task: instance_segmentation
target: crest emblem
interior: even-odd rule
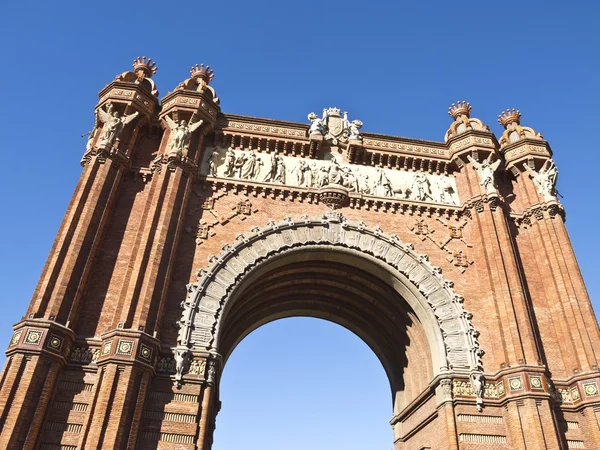
[[[325,139],[331,140],[333,144],[337,144],[339,142],[347,142],[349,134],[348,130],[349,126],[346,111],[342,117],[340,108],[332,108],[324,109],[323,116],[323,122],[325,134]]]
[[[349,140],[362,140],[359,130],[362,126],[362,122],[358,120],[349,121],[347,112],[342,113],[339,108],[334,107],[324,109],[322,118],[320,118],[314,113],[309,113],[308,118],[311,122],[311,126],[309,132],[310,135],[318,134],[323,135],[325,140],[331,141],[334,146],[340,143],[348,143]]]

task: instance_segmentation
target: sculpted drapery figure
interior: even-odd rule
[[[292,173],[294,173],[296,177],[298,187],[299,186],[304,186],[307,180],[306,173],[310,172],[310,168],[305,161],[301,159],[296,166],[292,169]]]
[[[335,157],[331,157],[331,162],[328,169],[328,184],[339,184],[341,185],[343,180],[340,166]]]
[[[233,145],[228,148],[226,152],[224,164],[225,168],[224,176],[227,177],[231,177],[234,175],[235,161],[236,156],[235,156]]]
[[[493,163],[490,162],[490,158],[486,158],[482,163],[479,163],[475,160],[469,155],[467,155],[468,159],[471,163],[477,172],[479,176],[480,180],[480,185],[483,186],[487,194],[496,194],[496,189],[494,179],[494,174],[500,164],[500,158]]]
[[[256,171],[257,161],[257,156],[255,151],[252,148],[248,153],[248,154],[243,156],[241,169],[240,170],[240,178],[247,179],[253,179]]]
[[[192,124],[188,124],[185,120],[181,120],[178,124],[168,116],[164,117],[171,131],[171,135],[167,149],[167,153],[175,153],[179,155],[183,155],[186,148],[189,143],[192,133],[198,129],[203,124],[203,120],[200,120]]]
[[[209,167],[209,175],[213,177],[219,176],[218,175],[217,170],[218,163],[220,158],[219,152],[217,151],[213,151],[210,156],[208,161]]]
[[[545,201],[555,200],[555,187],[558,175],[558,171],[553,160],[550,160],[545,163],[539,172],[532,170],[526,162],[523,166],[536,185],[539,193],[543,196]]]
[[[269,172],[268,172],[263,181],[268,182],[275,181],[277,176],[278,166],[278,158],[277,153],[273,152],[271,153],[270,154],[270,160],[271,164]]]
[[[438,196],[441,203],[451,204],[455,204],[455,202],[452,193],[453,195],[454,190],[447,176],[442,176],[439,180],[437,184]]]
[[[425,173],[421,172],[415,173],[415,176],[411,188],[411,192],[414,199],[421,201],[425,201],[428,199],[433,200],[431,193],[430,183]]]
[[[393,188],[391,182],[385,173],[382,168],[378,168],[374,182],[373,188],[371,192],[373,195],[384,196],[393,196]]]
[[[113,108],[112,104],[109,104],[105,112],[101,107],[97,110],[100,120],[104,123],[103,132],[98,145],[99,148],[108,149],[112,148],[115,143],[119,138],[125,126],[140,114],[137,111],[130,115],[121,117],[118,111],[113,112]]]
[[[286,169],[284,161],[282,157],[281,156],[277,156],[276,161],[276,168],[275,179],[272,181],[278,182],[282,184],[285,184],[286,180]]]

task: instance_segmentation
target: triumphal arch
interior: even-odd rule
[[[498,117],[505,130],[498,140],[464,101],[451,105],[448,131],[440,142],[369,133],[354,111],[347,113],[330,105],[301,123],[225,114],[211,84],[213,70],[201,65],[161,100],[152,78],[157,66],[144,57],[100,91],[94,126],[81,161],[83,171],[26,314],[14,328],[0,382],[0,448],[13,449],[70,450],[81,449],[211,449],[219,407],[219,377],[235,345],[263,323],[290,316],[312,316],[338,323],[360,336],[377,355],[388,376],[394,405],[390,420],[396,449],[600,449],[599,329],[564,223],[566,217],[555,188],[558,173],[548,144],[539,132],[521,124],[521,112],[508,109]]]

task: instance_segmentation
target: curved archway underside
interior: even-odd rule
[[[416,253],[411,244],[403,244],[397,236],[384,233],[380,228],[348,221],[340,213],[332,212],[319,217],[288,218],[280,222],[270,222],[264,227],[254,227],[249,234],[238,235],[235,243],[225,245],[220,254],[210,258],[208,269],[198,271],[197,283],[188,285],[189,295],[184,303],[178,338],[178,348],[220,353],[226,359],[237,343],[252,330],[265,323],[279,318],[300,315],[324,318],[344,326],[357,334],[375,351],[387,371],[393,389],[401,387],[404,346],[411,341],[427,343],[429,348],[421,350],[432,359],[430,377],[442,372],[469,372],[482,370],[481,352],[477,339],[478,333],[471,324],[471,315],[463,308],[463,298],[453,291],[453,282],[444,279],[441,269],[431,265],[427,256]],[[424,339],[414,337],[414,332],[423,335]]]

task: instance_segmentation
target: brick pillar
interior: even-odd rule
[[[214,92],[206,83],[201,90],[197,81],[206,73],[202,69],[180,85],[164,99],[160,119],[165,129],[157,155],[152,164],[152,178],[148,187],[149,191],[142,214],[130,260],[124,275],[112,321],[112,330],[102,335],[103,343],[99,362],[104,372],[98,389],[101,389],[84,444],[86,449],[135,447],[149,379],[154,373],[153,362],[160,348],[157,338],[165,298],[169,285],[188,199],[194,179],[198,176],[204,134],[213,128],[219,109]]]
[[[196,447],[199,450],[211,450],[213,441],[213,437],[216,421],[216,417],[218,413],[218,392],[217,385],[219,378],[219,367],[220,355],[215,359],[207,359],[207,377],[205,386],[202,395],[202,404],[200,414],[200,419],[198,425],[198,437]]]
[[[13,449],[33,449],[36,443],[42,422],[60,371],[66,362],[66,356],[70,343],[74,341],[74,335],[66,328],[44,320],[29,319],[17,324],[7,352],[8,358],[0,380],[0,448]]]
[[[579,373],[596,371],[598,367],[598,349],[600,345],[600,332],[591,304],[564,222],[564,211],[557,199],[554,186],[558,172],[552,160],[552,152],[548,143],[532,128],[520,126],[521,113],[515,109],[501,114],[499,122],[507,129],[500,140],[502,153],[506,162],[506,168],[514,177],[513,185],[516,201],[510,206],[525,238],[536,257],[523,261],[532,284],[532,303],[540,312],[544,320],[539,323],[546,345],[559,346],[561,357],[560,366],[554,361],[547,362],[554,378],[566,378]],[[536,285],[535,277],[546,281]]]
[[[128,329],[141,330],[152,335],[159,330],[163,307],[176,255],[177,244],[182,230],[183,219],[193,182],[199,173],[199,166],[202,156],[203,136],[213,129],[219,112],[218,100],[207,83],[203,84],[204,68],[192,68],[192,77],[181,84],[162,100],[163,106],[160,117],[164,132],[157,156],[152,163],[152,179],[148,188],[149,194],[137,234],[136,242],[124,280],[113,320],[113,326]],[[178,145],[178,139],[185,141]]]
[[[487,131],[481,132],[470,130],[449,139],[448,144],[453,162],[458,170],[456,174],[458,188],[471,222],[470,226],[474,247],[478,253],[478,278],[485,296],[478,301],[488,302],[490,313],[495,315],[498,335],[496,339],[502,345],[494,349],[497,358],[507,365],[541,364],[538,336],[534,331],[531,305],[522,282],[523,273],[519,257],[515,251],[515,244],[508,218],[508,212],[502,198],[496,187],[498,166],[502,164],[501,157],[497,152],[497,144],[493,135]],[[492,162],[495,170],[489,184],[483,186],[484,180],[480,174],[481,164]],[[498,367],[485,367],[486,371],[498,370]],[[475,323],[481,318],[474,318]]]
[[[561,450],[561,446],[557,432],[554,417],[550,403],[548,399],[524,398],[510,401],[508,408],[510,412],[510,421],[509,428],[511,431],[511,436],[512,444],[517,448],[522,448],[534,450]]]
[[[150,377],[154,375],[154,365],[159,343],[143,333],[126,330],[118,330],[102,335],[103,342],[98,362],[99,374],[96,390],[97,394],[90,417],[88,429],[84,431],[81,442],[82,448],[91,449],[113,448],[117,449],[134,448],[136,443]]]
[[[141,84],[137,84],[128,77],[111,83],[99,93],[100,101],[96,108],[97,123],[88,143],[88,148],[82,160],[84,168],[35,291],[27,313],[29,317],[43,317],[72,327],[77,319],[79,303],[90,273],[96,251],[99,246],[117,196],[123,175],[129,166],[139,130],[145,124],[150,123],[157,107],[157,98]],[[118,113],[123,121],[114,141],[104,139],[105,127]],[[125,91],[131,94],[124,98]]]
[[[150,79],[152,71],[146,63],[138,59],[134,66],[136,72],[125,72],[99,92],[100,100],[96,108],[96,122],[82,160],[84,168],[52,248],[27,312],[27,318],[15,326],[15,333],[7,351],[8,359],[2,380],[0,414],[3,425],[0,437],[0,448],[34,448],[49,400],[52,396],[55,382],[66,361],[68,351],[75,338],[72,329],[77,319],[79,303],[90,273],[96,250],[101,244],[104,231],[112,212],[112,207],[118,195],[122,177],[129,165],[140,127],[151,122],[158,103],[153,83]]]

